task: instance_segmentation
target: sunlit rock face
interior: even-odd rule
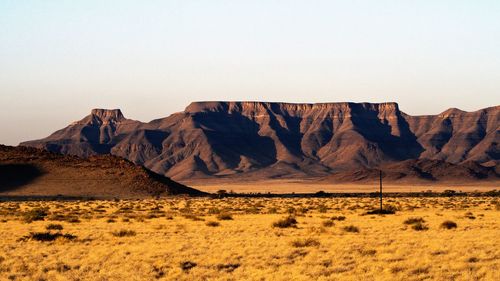
[[[302,104],[257,102],[193,102],[182,112],[146,123],[124,118],[120,110],[93,109],[91,114],[44,139],[22,143],[22,145],[42,148],[61,153],[86,157],[92,155],[109,153],[120,156],[176,179],[192,179],[212,177],[248,176],[266,179],[285,177],[321,177],[335,172],[377,167],[406,160],[429,159],[458,164],[473,161],[494,168],[499,164],[500,152],[499,120],[500,107],[496,106],[473,112],[450,109],[438,115],[420,116],[411,116],[401,111],[396,103],[336,103]]]

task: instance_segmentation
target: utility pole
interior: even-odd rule
[[[379,170],[379,179],[380,195],[380,211],[382,214],[383,208],[383,201],[382,184],[382,170]]]

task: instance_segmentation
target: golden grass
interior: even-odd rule
[[[497,242],[500,237],[498,199],[485,197],[454,198],[391,198],[386,201],[398,209],[395,215],[363,215],[378,204],[376,199],[366,198],[260,198],[184,199],[51,202],[0,202],[0,280],[500,280],[500,247]],[[38,208],[48,210],[44,220],[25,221],[25,215]],[[281,228],[273,227],[273,223],[292,216],[298,222],[296,227]],[[410,218],[422,218],[427,230],[415,231],[410,224],[404,224]],[[30,234],[49,232],[54,241],[40,241],[30,238]],[[458,227],[448,229],[441,226],[446,220],[456,223]],[[220,213],[231,219],[221,219]]]

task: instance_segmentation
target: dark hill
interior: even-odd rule
[[[183,194],[194,195],[201,195],[201,192],[173,181],[163,176],[150,171],[127,160],[111,155],[92,156],[85,159],[74,156],[57,154],[34,148],[22,147],[12,147],[0,145],[0,195],[26,195],[47,196],[62,195],[66,196],[129,197]]]

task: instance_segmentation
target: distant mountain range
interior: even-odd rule
[[[371,176],[374,169],[384,169],[396,179],[411,177],[426,180],[498,179],[500,158],[500,105],[471,112],[451,108],[438,115],[412,116],[401,111],[396,103],[337,103],[303,104],[257,102],[196,102],[191,104],[182,112],[146,123],[125,118],[119,109],[110,110],[94,109],[91,114],[44,139],[24,142],[20,145],[46,149],[53,152],[75,155],[82,157],[109,153],[142,165],[155,172],[179,180],[198,180],[218,178],[270,179],[275,178],[304,178],[346,180],[359,180]]]

